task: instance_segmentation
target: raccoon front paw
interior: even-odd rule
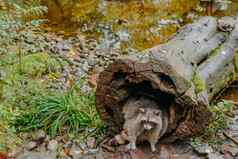
[[[134,143],[129,143],[127,146],[128,149],[131,150],[136,150],[136,144]]]

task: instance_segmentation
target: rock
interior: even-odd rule
[[[53,152],[57,151],[59,146],[58,143],[58,141],[56,140],[52,140],[48,143],[47,148],[47,149]]]
[[[69,154],[74,158],[72,159],[81,159],[83,155],[84,151],[78,146],[74,144],[70,150]]]
[[[97,64],[97,61],[95,56],[93,55],[89,55],[88,60],[88,64],[91,66],[93,66]]]
[[[229,0],[215,0],[213,6],[213,10],[223,11],[227,10],[229,6],[232,2]]]
[[[224,158],[223,155],[216,153],[209,153],[207,156],[208,159],[223,159]]]
[[[36,140],[43,139],[41,138],[46,138],[46,134],[45,131],[41,130],[39,130],[38,132],[37,130],[36,136]]]
[[[82,69],[86,72],[90,71],[89,70],[89,66],[87,62],[85,61],[82,66]]]
[[[87,75],[85,71],[80,67],[77,67],[75,72],[75,76],[76,76],[80,78],[82,78],[86,76]]]
[[[28,150],[32,150],[36,148],[37,147],[37,143],[33,141],[31,141],[27,143],[24,147]]]
[[[80,89],[83,93],[88,93],[93,89],[87,84],[83,84]]]
[[[218,27],[221,31],[228,32],[232,31],[234,29],[237,22],[237,19],[233,17],[229,16],[225,16],[227,17],[223,17],[218,20]]]
[[[25,153],[17,157],[16,159],[56,159],[56,156],[43,152],[25,152]]]
[[[92,149],[96,147],[96,139],[94,137],[90,137],[88,138],[86,143],[87,143],[88,148]]]
[[[45,143],[41,144],[41,145],[37,147],[36,151],[41,152],[46,152],[47,151],[46,147],[46,143]]]
[[[195,147],[195,149],[198,153],[203,154],[208,154],[213,152],[213,151],[212,147],[207,144],[202,144],[200,145]]]
[[[11,150],[8,154],[8,158],[15,158],[20,155],[20,153],[24,152],[23,151],[23,148],[19,146],[20,147],[17,147]]]
[[[226,143],[228,144],[223,144],[222,149],[222,153],[227,154],[225,153],[229,153],[234,157],[238,155],[238,149],[237,145],[236,145],[232,143]]]
[[[80,141],[79,146],[82,150],[86,150],[87,148],[87,144],[85,142],[81,142]]]
[[[63,146],[63,147],[68,149],[72,147],[73,146],[73,142],[70,140],[71,141],[67,141]]]

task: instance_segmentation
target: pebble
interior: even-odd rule
[[[36,140],[43,139],[41,138],[46,138],[46,134],[45,131],[41,130],[39,130],[38,132],[37,130],[36,136]]]
[[[57,151],[58,147],[59,147],[58,142],[57,140],[52,140],[48,143],[47,148],[47,149],[53,152]]]
[[[74,158],[72,159],[80,159],[83,155],[84,151],[78,146],[75,144],[74,144],[70,150],[69,154]]]
[[[216,153],[209,153],[207,157],[209,159],[224,159],[223,155]]]
[[[15,158],[20,155],[23,151],[23,148],[21,147],[17,147],[13,149],[8,153],[8,158]]]
[[[208,154],[213,152],[214,151],[213,148],[206,143],[202,144],[198,146],[195,147],[196,151],[197,151],[201,154]]]
[[[56,156],[48,154],[47,154],[44,152],[26,152],[22,154],[15,159],[56,159]]]
[[[96,148],[96,139],[93,137],[89,137],[88,139],[87,137],[87,143],[86,141],[88,148],[92,149],[95,148]]]

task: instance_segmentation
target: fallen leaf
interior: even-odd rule
[[[7,159],[6,155],[2,153],[0,153],[0,159]]]

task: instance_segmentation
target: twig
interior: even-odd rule
[[[223,135],[232,141],[237,145],[238,145],[238,140],[237,140],[232,137],[226,132],[224,130]]]

